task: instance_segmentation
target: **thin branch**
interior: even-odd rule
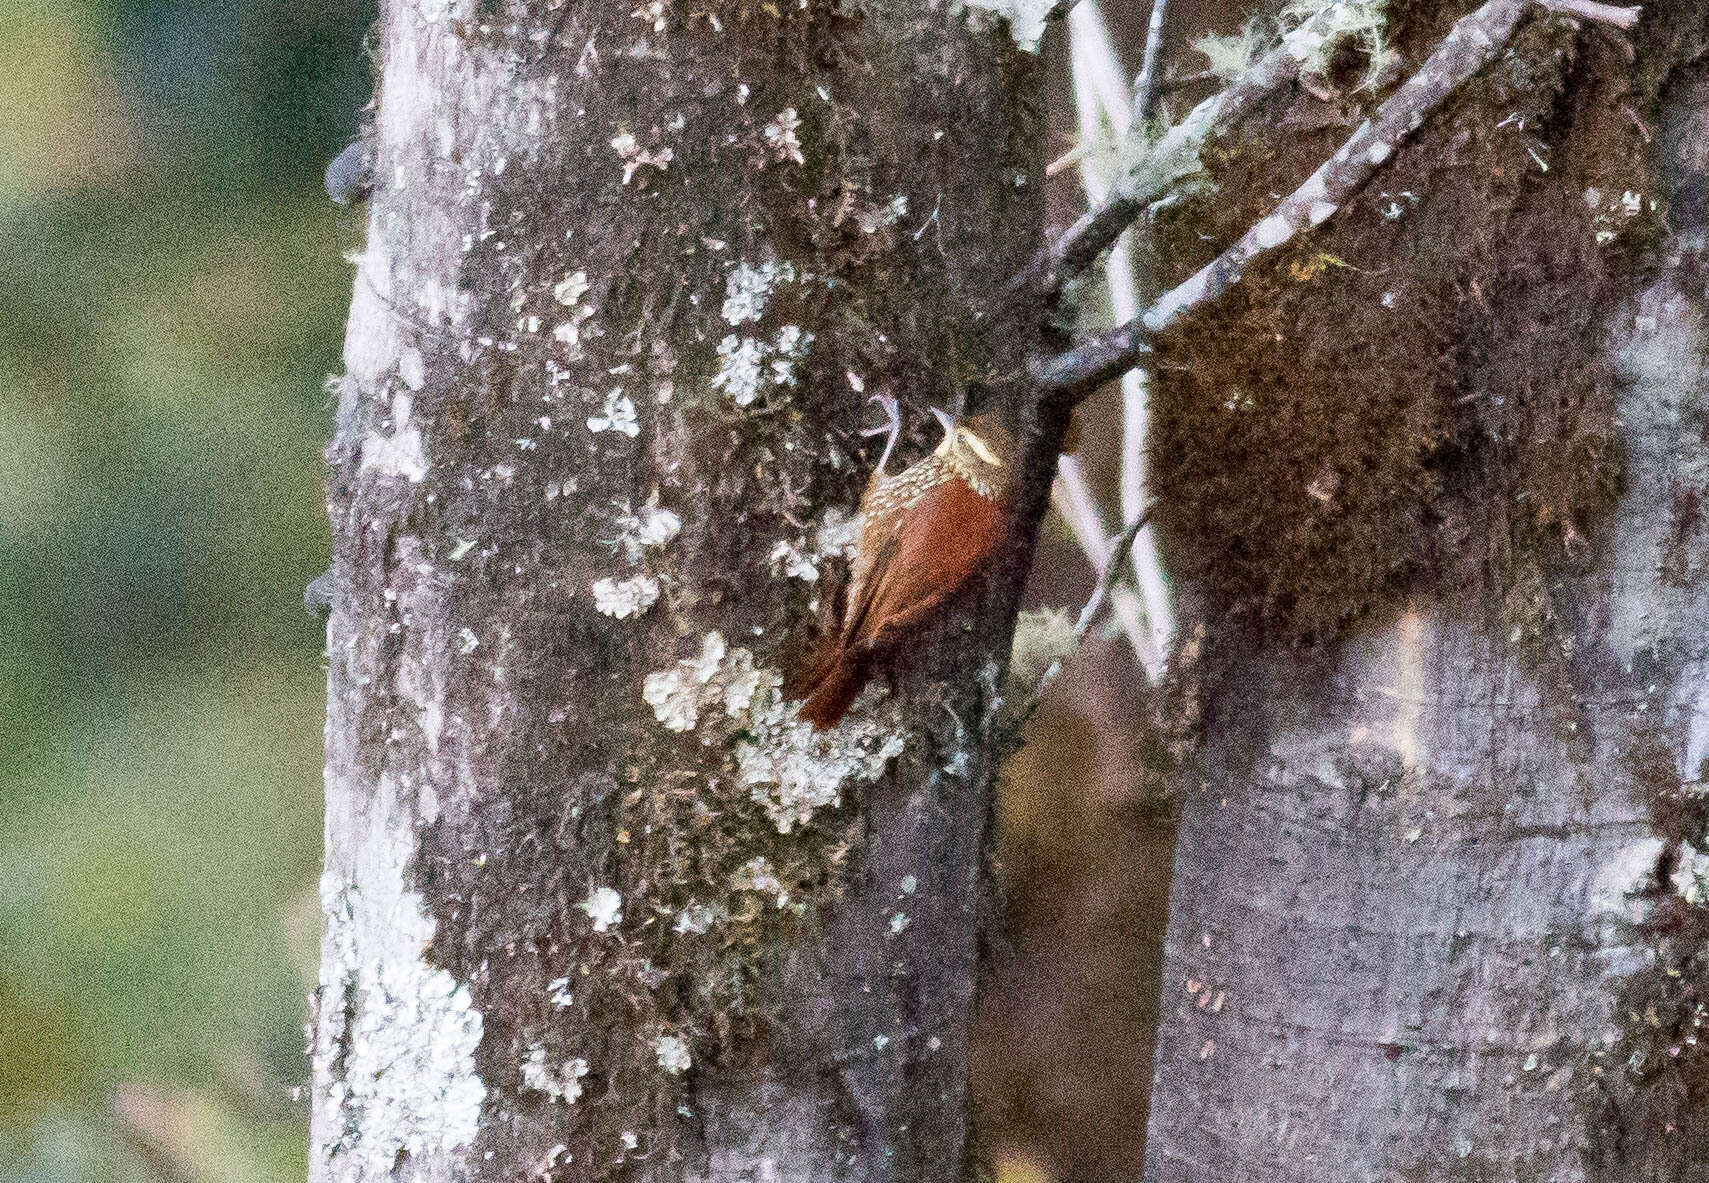
[[[1535,0],[1541,7],[1560,14],[1572,16],[1629,30],[1635,27],[1642,14],[1642,8],[1638,6],[1625,7],[1596,2],[1592,0]]]
[[[1114,541],[1098,582],[1077,619],[1069,653],[1054,660],[1040,677],[1029,697],[1015,717],[1023,725],[1033,714],[1049,689],[1060,678],[1068,658],[1076,653],[1098,618],[1106,601],[1111,597],[1115,584],[1140,532],[1149,522],[1152,513],[1149,508],[1131,522]]]
[[[1459,21],[1413,77],[1392,94],[1308,180],[1218,258],[1159,299],[1145,313],[1109,332],[1089,338],[1069,351],[1033,365],[1034,381],[1070,404],[1132,366],[1149,349],[1151,339],[1189,311],[1213,302],[1241,278],[1254,261],[1279,249],[1304,230],[1321,225],[1348,201],[1442,102],[1504,50],[1531,0],[1492,0]]]
[[[1152,117],[1158,93],[1157,82],[1159,72],[1168,0],[1153,0],[1146,42],[1140,71],[1135,80],[1132,104],[1133,122],[1144,129]]]
[[[1095,0],[1084,0],[1070,21],[1074,90],[1080,142],[1093,144],[1111,128],[1120,136],[1130,127],[1138,104],[1131,104],[1115,48]],[[1133,550],[1134,576],[1144,608],[1142,617],[1132,591],[1118,596],[1115,611],[1132,638],[1136,657],[1149,679],[1161,677],[1174,625],[1174,614],[1154,539],[1145,535]],[[1124,525],[1141,512],[1146,500],[1144,482],[1144,435],[1146,416],[1146,375],[1136,367],[1122,375],[1122,415],[1121,512]],[[1103,268],[1112,308],[1119,323],[1141,312],[1141,296],[1126,236],[1114,243]],[[1091,523],[1071,522],[1094,572],[1105,570],[1108,540],[1098,509],[1075,464],[1066,463],[1060,485],[1084,500],[1083,514]],[[1104,158],[1094,154],[1080,160],[1081,181],[1091,205],[1107,197],[1111,183]]]
[[[1088,483],[1075,455],[1060,458],[1058,478],[1052,488],[1052,504],[1071,529],[1093,572],[1101,578],[1110,568],[1111,540]],[[1149,671],[1161,664],[1162,653],[1153,648],[1139,597],[1125,588],[1118,588],[1112,596],[1112,613],[1130,644],[1141,667]]]
[[[1228,133],[1253,109],[1295,81],[1303,62],[1322,46],[1347,8],[1347,0],[1339,0],[1292,32],[1221,92],[1201,102],[1187,117],[1151,146],[1138,165],[1097,205],[1036,256],[1011,284],[1011,290],[1022,299],[1053,298],[1069,280],[1084,272],[1149,205],[1160,198],[1196,163],[1200,149],[1209,139]],[[1641,15],[1641,6],[1622,7],[1589,0],[1526,0],[1546,10],[1627,29],[1634,28]],[[1464,19],[1484,23],[1490,4]]]
[[[1213,71],[1205,70],[1156,80],[1158,98],[1189,87],[1210,84],[1220,80],[1220,76]]]
[[[1130,99],[1123,70],[1108,27],[1095,0],[1081,0],[1069,18],[1072,53],[1072,77],[1075,95],[1078,135],[1082,145],[1094,146],[1104,139],[1104,121],[1117,138],[1125,137],[1131,128]],[[1082,154],[1082,176],[1087,185],[1096,189],[1094,200],[1100,200],[1108,193],[1109,181],[1096,167],[1088,168],[1085,162],[1093,158],[1093,153]]]
[[[1084,272],[1149,203],[1161,197],[1182,177],[1196,170],[1200,151],[1208,139],[1228,133],[1252,110],[1291,83],[1306,58],[1322,44],[1347,6],[1338,1],[1291,33],[1224,90],[1200,103],[1181,123],[1173,127],[1147,150],[1142,161],[1106,196],[1053,243],[1040,252],[1011,285],[1016,294],[1027,298],[1052,297],[1072,278]]]

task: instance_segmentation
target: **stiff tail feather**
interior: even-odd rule
[[[824,730],[840,722],[871,677],[870,662],[860,660],[845,651],[838,651],[823,670],[823,674],[812,684],[798,713],[798,717],[813,724],[816,729]]]

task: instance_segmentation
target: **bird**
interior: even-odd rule
[[[895,399],[875,395],[887,413],[890,425],[867,434],[889,431],[889,439],[862,498],[860,527],[841,622],[821,636],[787,691],[803,700],[796,715],[821,731],[839,723],[884,658],[934,618],[1001,550],[1010,530],[1010,499],[1018,485],[1015,437],[991,412],[959,420],[933,407],[946,435],[936,450],[892,476],[886,468],[901,428]]]

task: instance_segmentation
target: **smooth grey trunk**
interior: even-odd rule
[[[966,1168],[966,1035],[987,884],[985,861],[994,749],[988,712],[1026,559],[1024,546],[841,725],[822,736],[796,721],[779,688],[852,538],[849,520],[874,454],[859,436],[864,392],[899,395],[910,420],[902,460],[928,446],[926,405],[953,406],[971,375],[1014,371],[1031,342],[1012,329],[987,337],[973,308],[1019,267],[1039,235],[1041,165],[1032,62],[994,22],[932,0],[888,4],[386,0],[377,31],[376,180],[352,309],[329,463],[335,594],[329,629],[323,963],[313,1035],[312,1180],[961,1180]]]
[[[1243,655],[1214,691],[1214,720],[1183,803],[1163,976],[1163,1018],[1149,1126],[1148,1179],[1306,1181],[1424,1180],[1685,1182],[1709,1179],[1704,979],[1706,944],[1704,759],[1709,756],[1709,588],[1696,504],[1709,483],[1709,304],[1703,260],[1709,85],[1677,84],[1658,150],[1670,174],[1672,228],[1637,296],[1606,309],[1626,488],[1586,570],[1558,584],[1557,654],[1539,664],[1501,621],[1504,586],[1479,603],[1423,596],[1317,660],[1259,650]]]

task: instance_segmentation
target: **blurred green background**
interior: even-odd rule
[[[365,47],[376,0],[0,0],[0,663],[0,1183],[301,1183],[306,1169],[307,1073],[302,1024],[318,957],[324,625],[302,608],[302,586],[327,565],[321,452],[332,414],[322,382],[338,363],[363,212],[333,207],[321,189],[322,168],[351,137],[370,88]],[[1059,682],[1004,790],[1002,853],[1010,966],[986,990],[973,1069],[976,1113],[1010,1180],[1138,1177],[1171,832],[1143,797],[1127,732],[1136,674],[1122,643],[1098,641]],[[1090,589],[1084,562],[1059,529],[1045,534],[1034,599],[1077,606]],[[1136,61],[1146,6],[1111,6],[1124,49]],[[1053,112],[1071,110],[1059,44],[1048,51]],[[1063,174],[1059,222],[1082,200]],[[1059,127],[1052,153],[1074,141]]]
[[[361,214],[332,207],[320,189],[321,169],[351,135],[370,86],[364,44],[373,4],[291,0],[0,0],[0,627],[0,1182],[302,1179],[305,1163],[303,1000],[313,978],[319,920],[312,890],[319,862],[323,626],[302,607],[302,587],[326,562],[320,452],[330,418],[322,381],[337,366]]]

